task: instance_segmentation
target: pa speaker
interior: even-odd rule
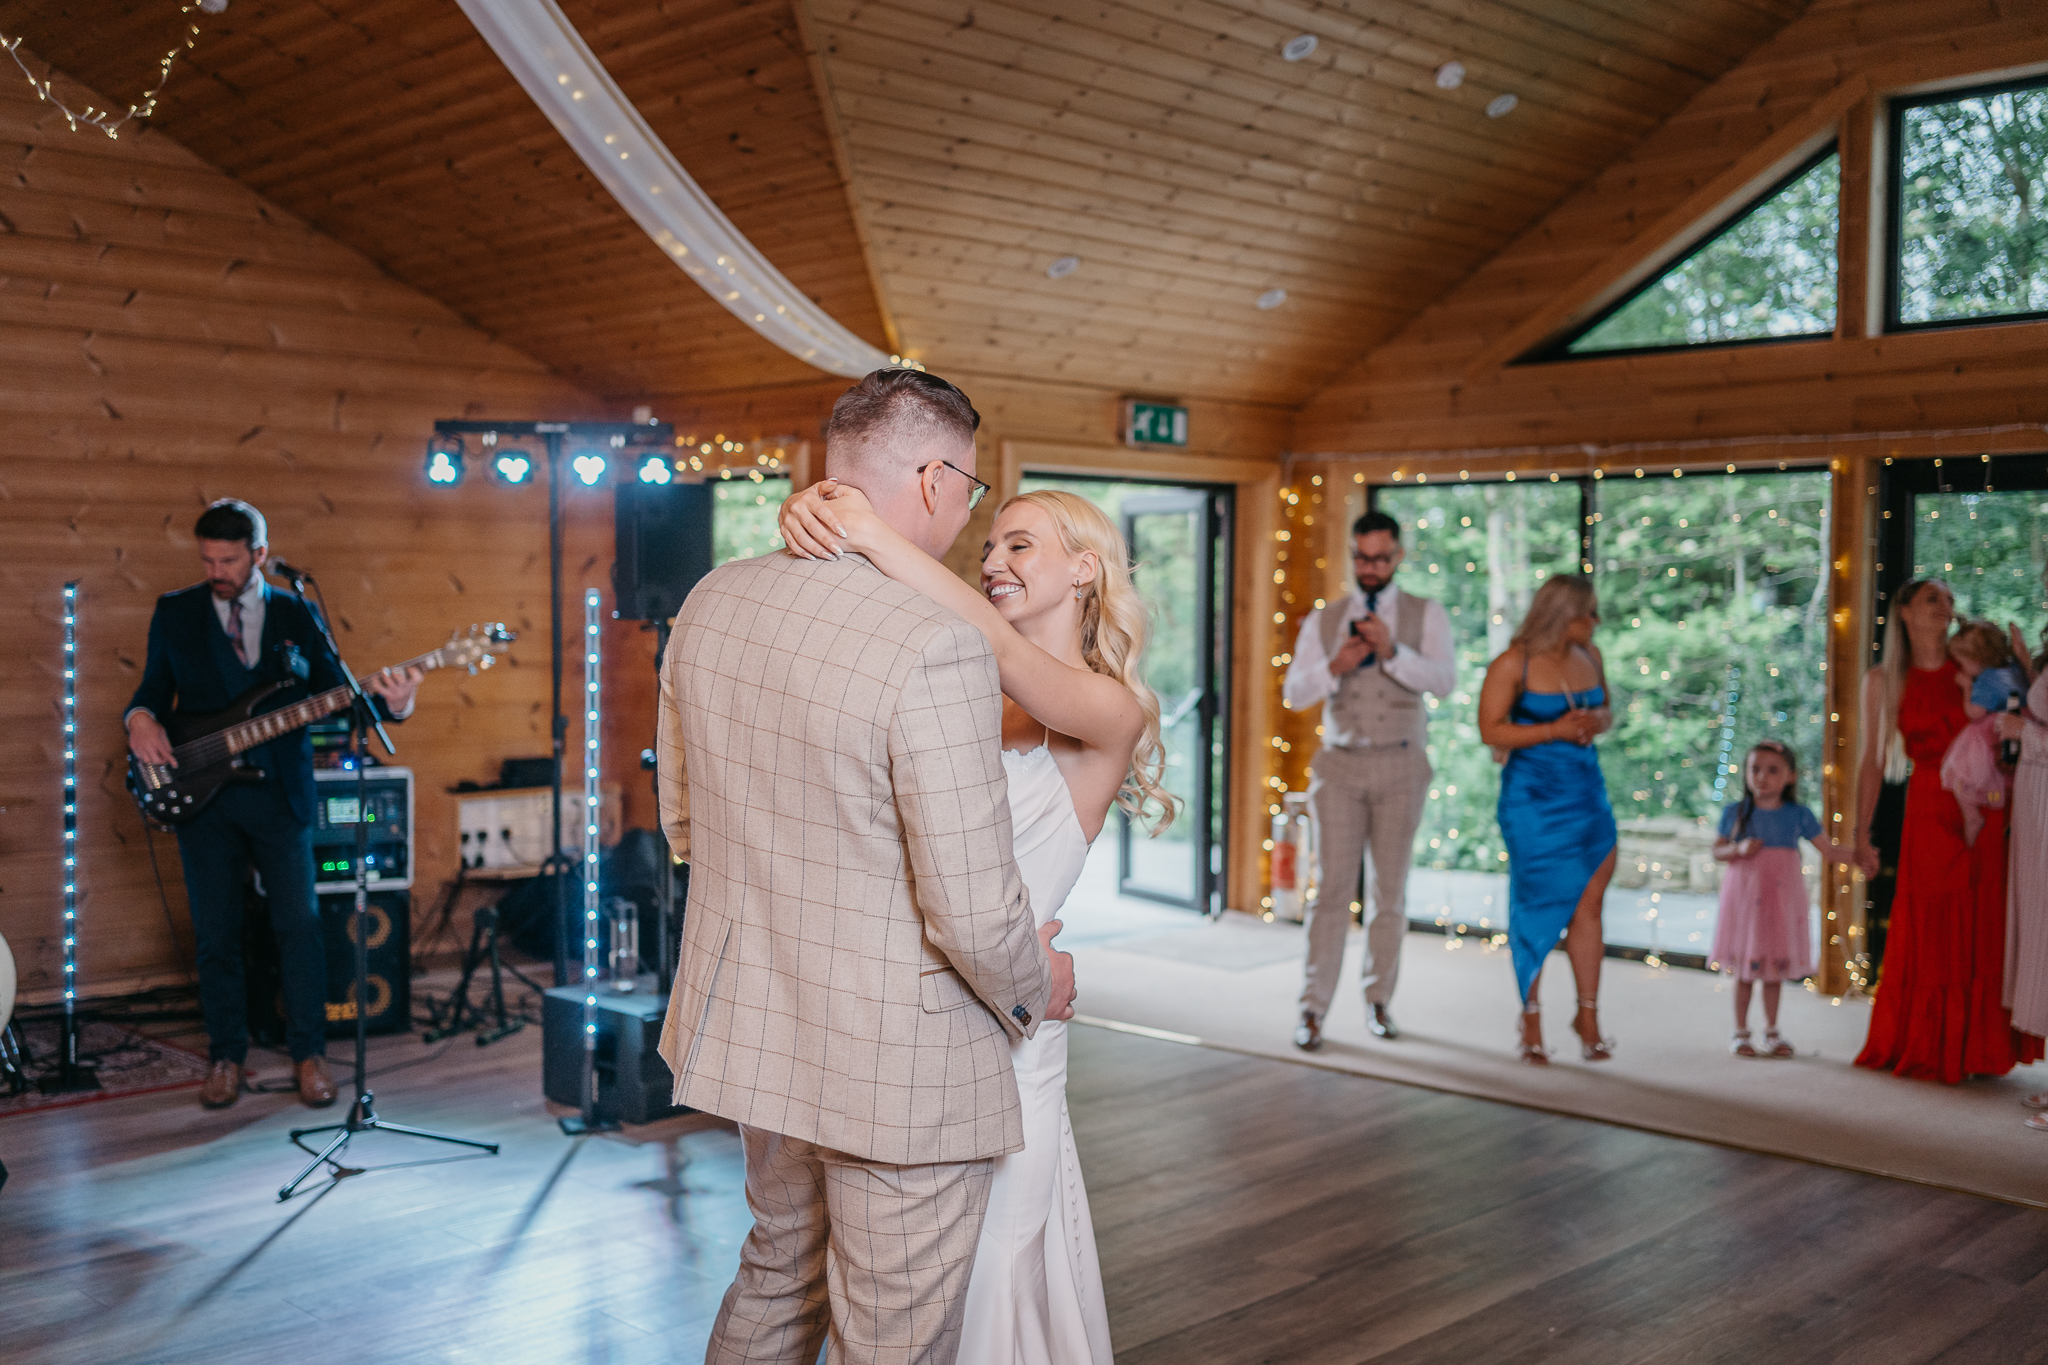
[[[713,489],[706,483],[677,483],[666,485],[624,483],[616,486],[614,590],[620,618],[666,622],[676,614],[689,590],[712,568],[712,527]]]
[[[368,955],[366,1030],[372,1035],[410,1031],[410,894],[405,891],[374,891],[369,894],[366,908]],[[245,917],[245,982],[249,1030],[252,1042],[276,1047],[285,1040],[280,964],[265,897],[251,893]],[[353,892],[318,895],[326,960],[325,1017],[328,1037],[354,1036],[356,1015]]]

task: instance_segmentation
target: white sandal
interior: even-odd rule
[[[1765,1034],[1765,1046],[1763,1055],[1777,1059],[1788,1059],[1796,1056],[1796,1048],[1782,1037],[1776,1028],[1768,1028]]]
[[[1596,1030],[1595,1041],[1587,1042],[1583,1035],[1579,1035],[1582,1048],[1582,1060],[1588,1062],[1603,1062],[1611,1060],[1616,1044],[1615,1039],[1598,1035]],[[1594,1011],[1597,1017],[1597,999],[1579,998],[1577,1003],[1581,1011]],[[1574,1022],[1574,1034],[1578,1033]]]
[[[1539,1066],[1548,1066],[1550,1051],[1540,1043],[1536,1044],[1529,1043],[1522,1035],[1518,1025],[1518,1051],[1520,1060],[1526,1065]],[[1533,1000],[1525,1003],[1521,1013],[1523,1019],[1533,1016],[1540,1017],[1540,1006]]]
[[[1754,1059],[1760,1055],[1751,1042],[1752,1034],[1747,1028],[1733,1031],[1729,1048],[1732,1055],[1739,1058]]]
[[[2048,1091],[2026,1095],[2019,1101],[2023,1106],[2029,1109],[2040,1111],[2048,1111]]]

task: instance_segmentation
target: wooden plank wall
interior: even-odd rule
[[[1696,97],[1648,138],[1304,408],[1294,430],[1294,450],[1329,455],[1650,440],[1916,430],[2048,420],[2048,398],[2034,379],[2048,358],[2048,324],[2032,323],[1894,336],[1872,336],[1863,283],[1869,281],[1871,179],[1861,171],[1885,92],[2048,60],[2048,20],[2037,8],[1975,0],[1817,0],[1805,14]],[[1689,207],[1710,214],[1717,196],[1768,170],[1771,148],[1789,152],[1804,138],[1833,128],[1844,137],[1843,324],[1834,340],[1516,366],[1505,363],[1595,303],[1616,278],[1661,246]]]
[[[175,847],[156,836],[178,943],[166,928],[138,816],[121,787],[125,744],[119,718],[137,678],[155,596],[198,578],[190,524],[208,500],[237,494],[266,511],[277,553],[322,572],[346,652],[360,668],[430,649],[458,625],[502,618],[523,633],[506,668],[428,679],[415,718],[393,734],[419,778],[419,865],[429,877],[455,865],[451,783],[492,779],[503,756],[547,752],[547,557],[543,490],[499,488],[474,475],[457,490],[430,489],[421,476],[422,442],[439,417],[575,418],[612,415],[593,399],[155,133],[74,134],[16,82],[0,82],[0,138],[9,164],[0,192],[0,565],[0,717],[0,928],[13,946],[26,996],[47,996],[58,982],[60,585],[80,580],[81,979],[88,994],[183,977],[189,949]],[[651,712],[651,641],[624,625],[612,632],[617,667],[611,771],[648,741],[636,732]],[[568,589],[607,584],[611,553],[609,498],[573,497]],[[628,808],[628,822],[650,823],[651,811]],[[643,786],[626,773],[629,800]]]

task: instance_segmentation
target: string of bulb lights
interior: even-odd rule
[[[10,40],[0,33],[0,45],[14,61],[41,102],[50,104],[63,115],[70,130],[75,133],[84,128],[94,128],[117,141],[120,128],[129,122],[151,117],[178,57],[195,46],[200,29],[188,21],[181,25],[185,35],[158,60],[158,80],[118,117],[112,110],[89,105],[76,112],[55,95],[52,78],[38,78],[19,54],[25,37],[18,35]],[[196,0],[179,8],[180,15],[189,15],[195,10],[215,16],[226,9],[228,0]]]

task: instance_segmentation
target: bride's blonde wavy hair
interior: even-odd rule
[[[1082,629],[1081,652],[1087,667],[1126,686],[1140,702],[1145,725],[1134,748],[1128,773],[1117,798],[1118,805],[1156,837],[1176,818],[1180,802],[1162,786],[1165,763],[1159,700],[1139,675],[1139,663],[1148,633],[1146,610],[1133,585],[1128,547],[1114,523],[1089,500],[1062,490],[1036,490],[1008,497],[995,511],[998,518],[1014,504],[1027,503],[1045,512],[1054,525],[1068,554],[1094,553],[1098,564],[1095,580],[1081,588]]]

